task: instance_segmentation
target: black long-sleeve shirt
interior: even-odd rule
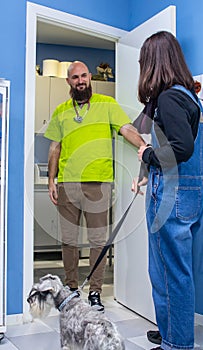
[[[150,147],[145,150],[142,158],[144,162],[148,167],[151,165],[163,168],[168,168],[173,166],[177,163],[186,162],[191,156],[194,149],[194,141],[196,137],[198,129],[200,115],[200,111],[196,103],[185,93],[179,90],[173,89],[169,89],[164,91],[158,96],[157,107],[154,120],[154,126],[157,139],[160,147],[154,148]]]

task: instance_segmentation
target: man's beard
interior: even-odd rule
[[[75,100],[78,102],[85,102],[89,100],[92,95],[92,87],[90,83],[88,87],[86,86],[84,90],[79,90],[76,88],[71,87],[70,92],[70,96]]]

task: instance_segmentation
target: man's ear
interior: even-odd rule
[[[70,85],[69,80],[69,78],[66,78],[66,81],[68,85]]]
[[[92,73],[89,73],[89,77],[91,81],[92,78]]]

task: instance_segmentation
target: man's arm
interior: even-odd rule
[[[138,148],[141,146],[146,146],[146,143],[142,137],[138,132],[137,130],[133,125],[129,124],[125,124],[125,125],[121,127],[120,132],[125,139],[133,145]]]
[[[144,149],[148,147],[148,146],[142,137],[134,126],[130,124],[127,124],[122,127],[121,126],[120,132],[125,139],[133,145],[138,148]],[[147,184],[148,180],[148,172],[146,167],[143,162],[142,164],[141,162],[140,172],[138,178],[134,178],[132,186],[132,191],[137,192],[138,190],[140,194],[144,194],[142,193],[144,192],[140,191],[140,187]],[[139,149],[138,152],[139,154]]]
[[[48,162],[49,182],[49,196],[52,202],[56,205],[57,205],[58,196],[57,189],[56,185],[54,181],[58,171],[58,167],[60,154],[61,148],[61,143],[53,141],[52,141],[50,145],[49,151]]]

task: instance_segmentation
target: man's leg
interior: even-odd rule
[[[62,243],[62,257],[64,266],[65,274],[65,284],[69,286],[72,289],[77,289],[78,287],[78,268],[79,256],[79,252],[78,247],[71,246],[66,244]]]
[[[111,185],[108,183],[103,184],[97,183],[92,183],[88,184],[82,184],[83,193],[84,197],[84,214],[86,219],[88,230],[88,239],[90,243],[90,271],[92,270],[98,257],[106,243],[106,237],[108,226],[108,219],[109,201],[111,193]],[[106,263],[106,255],[105,255],[90,279],[90,291],[88,299],[92,306],[103,312],[104,308],[100,300],[100,294],[102,291],[102,286],[104,278],[105,269]]]
[[[107,258],[106,253],[105,255],[101,261],[100,262],[90,279],[90,291],[95,291],[101,293],[102,291],[102,286],[104,278],[106,264]],[[104,247],[98,247],[96,248],[90,248],[90,260],[89,258],[90,264],[90,270],[92,270],[98,257],[100,254],[103,248]]]
[[[75,183],[65,183],[58,185],[59,189],[58,194],[58,207],[60,222],[61,233],[62,247],[62,257],[64,266],[65,274],[65,282],[70,288],[75,289],[78,287],[78,264],[79,260],[78,239],[79,225],[81,212],[80,207],[77,196],[78,192],[77,189],[79,184]]]

